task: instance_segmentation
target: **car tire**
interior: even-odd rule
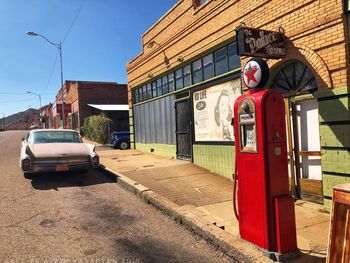
[[[129,143],[125,141],[122,141],[120,144],[119,148],[122,150],[125,150],[129,148]]]
[[[28,179],[32,179],[33,178],[33,174],[31,173],[25,173],[27,172],[23,173],[24,178]]]

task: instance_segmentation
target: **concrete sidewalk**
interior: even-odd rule
[[[101,163],[106,169],[120,177],[127,187],[135,188],[140,195],[145,199],[153,200],[153,204],[163,202],[162,208],[176,211],[176,216],[181,216],[183,220],[189,219],[194,224],[198,224],[191,229],[200,225],[213,234],[212,238],[218,237],[220,244],[228,243],[231,247],[227,248],[234,256],[241,257],[243,262],[244,255],[248,254],[251,262],[271,262],[247,242],[243,241],[239,238],[238,223],[234,216],[232,206],[232,181],[212,173],[187,161],[176,160],[134,150],[119,151],[98,146],[97,150],[100,156]],[[295,204],[298,246],[302,253],[302,257],[289,262],[325,262],[327,247],[330,215],[323,212],[323,206],[303,201],[299,201]],[[236,249],[240,255],[234,253]]]

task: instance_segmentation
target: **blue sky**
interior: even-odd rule
[[[25,32],[32,31],[42,34],[55,43],[62,42],[78,11],[84,0],[0,0],[0,119],[3,112],[7,116],[27,109],[39,107],[39,98],[26,92],[31,91],[42,95],[42,105],[52,102],[60,86],[60,75],[58,50],[41,38],[27,36]],[[126,63],[141,52],[141,35],[175,4],[176,0],[130,0],[126,1],[118,0],[85,0],[79,15],[68,36],[63,43],[63,65],[64,79],[69,80],[113,81],[120,83],[126,83]],[[56,67],[52,68],[57,56]]]

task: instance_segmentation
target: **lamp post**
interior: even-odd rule
[[[60,66],[61,84],[61,88],[62,88],[61,92],[62,108],[62,112],[63,128],[64,130],[65,124],[65,116],[64,103],[64,99],[63,80],[63,74],[62,55],[62,42],[56,43],[50,41],[49,39],[42,35],[34,32],[27,32],[26,34],[30,36],[38,36],[42,38],[52,45],[56,47],[59,51],[60,55]]]
[[[39,99],[39,104],[40,108],[39,109],[41,108],[41,95],[31,91],[27,91],[28,94],[32,94],[38,97]]]
[[[40,111],[41,107],[41,95],[31,91],[27,91],[28,94],[32,94],[38,97],[39,99],[39,121],[38,123],[41,128],[41,109]]]

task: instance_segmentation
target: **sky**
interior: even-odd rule
[[[58,49],[41,38],[25,35],[29,30],[45,36],[52,42],[57,43],[62,41],[63,67],[64,80],[114,81],[120,83],[127,83],[126,72],[126,63],[141,52],[141,36],[149,28],[166,12],[175,4],[177,0],[130,0],[126,1],[120,0],[0,0],[0,118],[32,108],[39,108],[39,97],[32,93],[41,94],[43,106],[53,101],[60,87],[60,63]]]

